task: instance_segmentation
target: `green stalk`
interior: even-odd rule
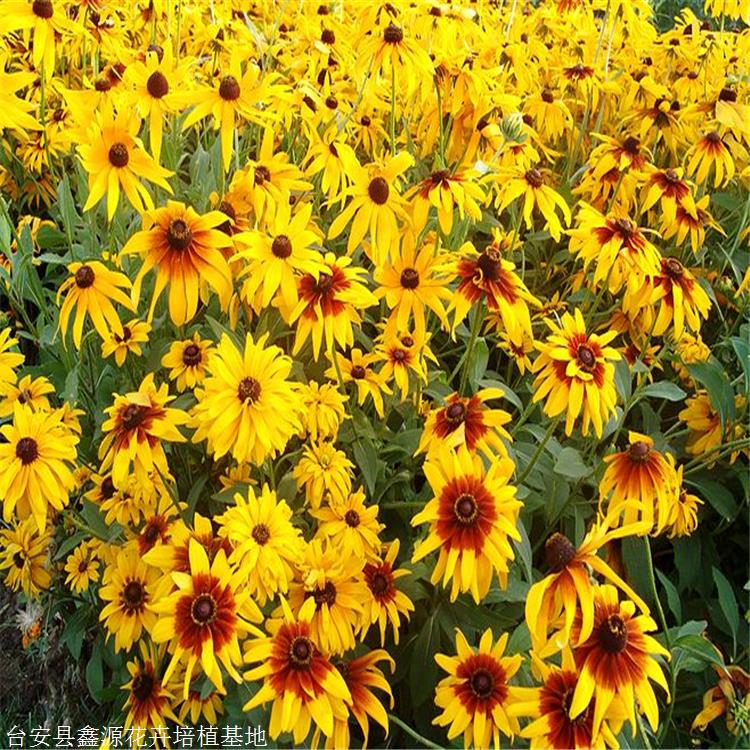
[[[543,439],[525,469],[516,481],[516,486],[521,485],[528,476],[540,457],[562,417],[558,416],[551,422]]]
[[[459,395],[463,395],[467,383],[469,366],[482,321],[484,317],[484,307],[479,307],[475,309],[475,314],[471,330],[469,342],[466,350],[460,383],[458,391]]]
[[[442,750],[442,746],[436,744],[419,734],[395,715],[388,713],[388,719],[398,726],[412,738],[427,748],[432,748],[438,750]]]

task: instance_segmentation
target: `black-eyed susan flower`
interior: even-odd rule
[[[315,130],[311,133],[312,138],[305,157],[305,174],[312,177],[321,175],[320,189],[327,195],[328,204],[332,205],[343,198],[345,191],[351,180],[351,165],[357,163],[356,155],[352,147],[339,135],[338,130],[332,128],[320,137]]]
[[[614,383],[614,367],[612,363],[620,358],[619,352],[606,346],[618,333],[614,330],[600,335],[587,333],[585,323],[580,310],[576,308],[574,316],[564,313],[560,326],[547,319],[551,333],[545,341],[534,344],[540,353],[532,366],[537,374],[534,384],[533,402],[545,399],[544,412],[552,418],[566,411],[565,433],[569,436],[578,417],[582,416],[581,433],[586,436],[591,424],[597,436],[601,436],[604,424],[614,411],[617,395]]]
[[[373,255],[372,260],[379,266],[396,247],[400,232],[397,220],[406,221],[405,203],[398,190],[400,177],[414,162],[413,157],[405,150],[396,155],[389,157],[381,163],[375,163],[362,167],[353,165],[352,183],[345,193],[352,198],[343,210],[334,220],[329,229],[328,238],[332,240],[339,236],[351,221],[346,251],[350,254],[361,244],[368,231]]]
[[[289,202],[281,202],[273,216],[268,219],[262,231],[257,230],[235,234],[232,239],[241,249],[234,257],[248,262],[238,275],[243,281],[241,291],[243,298],[258,312],[269,305],[274,297],[279,294],[285,306],[293,310],[298,301],[297,275],[310,274],[315,277],[326,269],[321,252],[316,247],[321,243],[321,232],[311,220],[312,204],[304,204],[293,216]]]
[[[30,518],[16,523],[10,528],[0,530],[0,570],[3,574],[5,585],[14,591],[22,591],[30,598],[35,598],[50,587],[52,579],[49,557],[49,550],[52,534],[49,529],[39,529],[34,518]]]
[[[27,405],[34,411],[50,411],[50,404],[47,396],[55,391],[54,385],[44,376],[32,379],[32,375],[24,375],[16,385],[0,382],[0,417],[5,417],[13,414],[14,404]]]
[[[208,441],[208,449],[217,459],[229,453],[238,461],[261,464],[267,456],[274,456],[285,447],[290,438],[299,431],[301,404],[298,390],[288,379],[293,361],[276,345],[267,345],[268,333],[256,340],[248,333],[241,351],[225,333],[218,345],[209,355],[207,370],[209,374],[200,388],[196,389],[197,403],[193,410],[193,420],[197,427],[192,442]]]
[[[122,325],[122,334],[112,331],[107,339],[102,342],[102,356],[106,358],[114,354],[115,360],[118,367],[122,367],[129,353],[140,357],[143,352],[141,345],[148,342],[151,329],[151,323],[134,319]]]
[[[350,556],[344,556],[336,545],[319,539],[314,539],[307,544],[303,560],[297,565],[297,580],[290,585],[289,604],[300,620],[309,621],[311,636],[324,652],[333,655],[340,655],[355,647],[355,635],[364,606],[365,596],[362,575],[363,560]]]
[[[718,130],[712,130],[703,134],[688,151],[686,155],[687,163],[687,173],[694,177],[699,186],[706,182],[713,167],[714,172],[713,187],[718,188],[730,181],[735,173],[735,167],[733,155],[724,139]]]
[[[663,170],[657,169],[651,170],[642,190],[641,212],[646,212],[658,203],[665,224],[670,224],[674,222],[678,205],[690,214],[695,214],[696,209],[692,189],[692,184],[685,180],[682,168],[668,168]]]
[[[259,664],[243,674],[246,681],[264,680],[261,688],[242,708],[246,712],[272,701],[271,717],[268,729],[271,739],[276,740],[282,732],[291,732],[296,744],[304,744],[313,722],[326,738],[334,735],[334,722],[347,720],[352,702],[352,696],[342,676],[314,640],[309,607],[296,618],[285,600],[281,598],[283,619],[271,636],[260,637],[247,643],[244,656],[246,664]]]
[[[156,647],[140,642],[138,655],[126,665],[131,679],[121,688],[128,693],[124,706],[126,712],[124,726],[126,731],[131,727],[144,729],[165,726],[167,719],[177,722],[178,720],[171,707],[174,697],[159,677],[160,655]],[[138,744],[139,733],[133,733],[134,744]],[[141,744],[145,744],[146,738],[144,733]]]
[[[511,421],[510,414],[501,409],[494,409],[486,406],[487,401],[503,398],[504,394],[499,388],[485,388],[470,397],[462,397],[456,392],[445,399],[445,405],[431,411],[427,417],[418,448],[418,452],[432,453],[440,450],[446,445],[455,449],[462,445],[466,446],[470,453],[480,452],[491,461],[497,456],[507,457],[507,451],[504,440],[511,441],[511,436],[503,426]]]
[[[720,414],[714,406],[709,395],[704,389],[697,392],[686,400],[686,407],[679,412],[678,416],[686,425],[689,431],[685,450],[689,455],[699,455],[710,452],[718,446],[738,429],[739,425],[726,424],[723,432]],[[745,397],[739,394],[735,398],[735,409],[741,408],[745,402]],[[732,462],[736,459],[737,453],[733,453],[731,457]]]
[[[452,297],[448,285],[452,276],[452,263],[446,254],[436,254],[436,244],[434,238],[417,246],[416,236],[409,231],[403,237],[399,248],[391,252],[390,260],[374,270],[374,279],[378,286],[375,292],[376,297],[385,299],[387,305],[392,310],[390,319],[400,331],[407,329],[413,317],[415,330],[422,335],[426,332],[426,314],[428,310],[435,314],[446,330],[449,326],[444,303]]]
[[[538,687],[516,687],[512,688],[514,701],[508,709],[509,715],[535,719],[521,730],[520,736],[530,740],[530,749],[579,750],[619,748],[617,736],[626,716],[619,701],[612,701],[597,734],[593,734],[593,708],[591,704],[576,718],[570,717],[570,705],[579,678],[572,651],[566,647],[562,652],[562,666],[547,663],[532,654],[534,665],[543,683]]]
[[[178,391],[183,392],[188,389],[192,390],[205,380],[208,357],[213,347],[211,340],[202,339],[197,330],[190,339],[174,341],[170,346],[169,351],[161,358],[161,367],[170,368],[169,379],[175,382]]]
[[[544,550],[549,574],[531,586],[526,599],[525,614],[534,647],[543,658],[569,644],[572,625],[577,611],[581,614],[580,640],[586,640],[592,632],[594,617],[594,587],[592,583],[590,570],[617,586],[634,601],[644,614],[649,614],[649,608],[634,591],[597,553],[613,540],[647,533],[651,527],[648,522],[635,522],[614,526],[617,516],[610,516],[605,520],[595,522],[577,548],[565,535],[556,532],[546,540]],[[549,627],[555,624],[562,615],[562,626],[548,642],[547,635]]]
[[[438,170],[427,177],[404,197],[413,201],[413,210],[414,232],[420,232],[427,222],[430,207],[435,207],[440,228],[445,235],[450,234],[453,226],[455,208],[458,209],[459,218],[463,221],[466,215],[472,222],[479,222],[482,217],[481,205],[485,200],[485,194],[478,182],[478,173],[474,170]]]
[[[114,635],[115,641],[115,651],[129,650],[135,642],[139,640],[144,630],[151,633],[158,617],[151,609],[151,605],[158,600],[158,590],[159,572],[141,560],[135,547],[131,545],[118,549],[113,562],[104,566],[103,583],[98,594],[105,603],[99,618],[104,624],[108,637]]]
[[[522,280],[515,272],[515,267],[513,263],[501,257],[500,250],[494,243],[489,245],[480,253],[470,241],[463,244],[459,251],[461,257],[457,266],[460,283],[451,300],[448,311],[454,310],[453,331],[463,321],[470,310],[484,299],[488,310],[498,314],[506,331],[515,340],[520,340],[525,335],[531,337],[532,333],[529,305],[539,306],[539,302],[530,292]]]
[[[317,362],[324,338],[327,353],[333,351],[335,343],[342,347],[352,346],[354,342],[353,325],[359,325],[363,319],[359,312],[378,303],[377,299],[364,284],[365,269],[353,266],[350,257],[337,257],[332,253],[327,253],[324,257],[325,270],[314,276],[306,273],[298,282],[299,303],[288,315],[289,322],[296,325],[296,335],[292,353],[296,356],[308,338],[312,338],[313,357]]]
[[[636,731],[635,707],[645,715],[651,728],[656,731],[659,721],[657,700],[650,680],[655,681],[665,692],[668,700],[670,693],[665,676],[654,655],[670,658],[670,654],[647,632],[656,630],[656,623],[646,615],[635,615],[635,605],[630,600],[619,601],[616,587],[604,583],[595,590],[593,629],[588,639],[582,642],[579,637],[581,618],[577,616],[571,632],[575,642],[579,643],[573,654],[579,677],[570,703],[569,716],[573,719],[583,714],[594,700],[592,735],[598,734],[609,708],[615,698],[620,698],[634,735]]]
[[[605,457],[606,469],[599,486],[601,504],[608,498],[608,514],[622,514],[625,522],[632,522],[639,518],[646,521],[656,533],[663,529],[668,520],[672,497],[675,491],[676,476],[673,457],[655,449],[653,439],[646,435],[632,431],[628,435],[629,446],[626,450]]]
[[[453,602],[460,592],[470,592],[477,603],[485,597],[496,574],[502,587],[507,585],[508,564],[515,556],[509,539],[520,539],[516,526],[518,514],[522,505],[515,497],[516,488],[509,483],[514,471],[513,461],[498,457],[487,471],[480,457],[461,445],[455,451],[447,446],[429,457],[423,468],[434,495],[424,508],[412,518],[412,525],[430,523],[429,535],[414,548],[413,562],[439,549],[439,556],[430,579],[434,585],[441,581],[444,588],[450,586],[450,597]]]
[[[204,684],[194,682],[191,686],[187,698],[182,700],[178,714],[179,723],[184,724],[187,717],[194,726],[199,725],[202,716],[211,726],[218,725],[218,717],[224,713],[223,702],[223,696],[218,690],[209,688],[208,693]],[[172,677],[173,683],[181,686],[183,682],[183,676],[179,670]],[[200,687],[201,689],[194,689]]]
[[[748,725],[747,715],[750,710],[750,676],[744,668],[738,665],[730,665],[726,667],[713,666],[718,678],[717,684],[703,694],[702,709],[695,717],[690,729],[704,731],[709,724],[724,714],[727,728],[733,735],[738,736],[747,733]]]
[[[365,506],[365,493],[361,489],[352,492],[339,502],[333,502],[310,511],[310,515],[318,521],[316,538],[328,541],[329,545],[340,550],[343,556],[357,558],[363,561],[371,561],[377,558],[381,546],[379,535],[384,527],[377,519],[379,509],[377,505]]]
[[[3,502],[3,519],[8,522],[14,514],[23,520],[32,515],[40,532],[44,531],[50,510],[59,511],[68,503],[69,495],[75,484],[72,468],[77,456],[76,446],[80,438],[62,424],[60,411],[48,412],[33,412],[31,407],[15,403],[12,422],[0,427],[0,431],[6,442],[0,443],[0,496]]]
[[[81,161],[89,180],[89,195],[83,211],[91,210],[107,194],[107,218],[111,222],[118,205],[121,189],[131,204],[139,213],[154,207],[152,196],[139,179],[145,179],[171,194],[172,190],[166,178],[172,175],[170,171],[160,167],[146,151],[137,135],[140,127],[140,118],[126,108],[114,116],[110,110],[97,112],[77,146]]]
[[[179,663],[186,663],[183,687],[183,697],[187,696],[195,667],[198,663],[208,678],[219,691],[224,689],[221,666],[237,682],[242,682],[237,667],[242,661],[238,638],[240,634],[260,635],[260,631],[251,623],[262,622],[263,616],[243,584],[247,572],[241,568],[230,569],[224,550],[220,548],[211,563],[202,545],[195,539],[191,539],[189,545],[189,571],[171,576],[178,590],[153,602],[152,609],[158,619],[150,632],[155,643],[167,643],[172,657],[162,679],[167,682]]]
[[[387,382],[394,381],[401,393],[401,401],[405,400],[411,391],[410,386],[410,372],[425,383],[427,383],[427,376],[426,359],[436,361],[434,355],[429,347],[427,342],[430,336],[429,332],[421,335],[416,332],[397,333],[387,326],[386,329],[378,339],[374,352],[377,358],[384,363],[379,373]]]
[[[362,406],[369,395],[372,399],[376,412],[381,419],[384,413],[383,394],[392,395],[392,390],[382,375],[374,369],[373,365],[380,359],[376,353],[364,353],[360,348],[353,348],[347,357],[336,352],[331,353],[329,357],[334,363],[326,372],[326,376],[347,383],[354,383],[356,387],[358,404]]]
[[[308,437],[315,442],[322,440],[335,440],[338,435],[340,426],[347,417],[346,408],[347,397],[339,391],[336,386],[329,383],[319,384],[313,380],[299,388],[302,409],[301,414],[301,429],[300,438]]]
[[[688,536],[694,532],[699,524],[697,516],[699,507],[703,502],[699,497],[689,492],[683,482],[683,476],[684,466],[682,465],[676,469],[675,484],[676,491],[672,500],[667,521],[668,534],[669,538]]]
[[[157,301],[166,287],[170,287],[168,297],[170,318],[175,325],[184,325],[195,316],[202,293],[204,284],[216,292],[223,308],[227,306],[232,293],[232,274],[224,253],[233,246],[231,238],[217,228],[226,221],[226,216],[218,210],[200,216],[192,207],[177,201],[168,201],[166,207],[155,209],[144,216],[144,229],[131,237],[120,252],[124,255],[137,254],[142,256],[143,262],[134,283],[132,295],[134,302],[139,299],[143,280],[149,271],[156,268],[156,279],[148,318],[152,319]]]
[[[18,344],[18,340],[12,336],[12,332],[10,328],[3,328],[0,332],[0,383],[15,383],[17,379],[16,369],[23,363],[25,358],[23,354],[10,349]]]
[[[84,541],[71,552],[66,559],[64,569],[67,574],[65,582],[73,592],[82,592],[88,590],[91,584],[98,581],[100,574],[99,569],[100,563],[95,546],[90,543]]]
[[[464,747],[474,747],[480,750],[487,750],[491,745],[498,749],[501,733],[510,739],[521,730],[517,717],[509,714],[508,710],[513,701],[513,688],[508,684],[522,665],[522,655],[504,656],[509,634],[502,634],[496,642],[489,627],[482,635],[478,649],[472,649],[461,631],[456,629],[456,656],[436,654],[435,659],[440,667],[449,674],[436,687],[435,704],[444,711],[432,722],[440,727],[448,727],[447,734],[449,742],[463,733]]]
[[[371,627],[377,623],[380,636],[381,646],[385,644],[386,631],[390,622],[394,643],[398,646],[402,615],[406,621],[414,610],[414,604],[404,592],[399,590],[396,580],[412,574],[408,569],[394,567],[400,547],[400,540],[396,539],[384,547],[385,555],[365,564],[363,574],[369,595],[366,599],[364,610],[361,617],[360,638],[364,637]]]
[[[147,482],[150,472],[159,471],[163,477],[170,474],[162,441],[182,442],[186,440],[177,427],[188,423],[188,415],[181,410],[166,406],[175,396],[169,396],[167,384],[155,385],[153,373],[148,373],[137,390],[123,395],[115,394],[114,404],[104,410],[108,417],[102,425],[102,430],[105,434],[98,451],[103,470],[111,470],[112,480],[115,487],[123,485],[132,471],[139,480]]]
[[[530,231],[533,227],[533,212],[536,207],[545,220],[545,226],[554,240],[559,242],[563,229],[558,213],[562,216],[566,227],[571,223],[571,211],[563,197],[546,183],[545,174],[538,168],[534,166],[527,169],[521,168],[502,168],[491,179],[498,184],[496,203],[499,212],[501,212],[517,199],[523,196],[523,217],[526,226]]]
[[[261,607],[280,594],[285,596],[294,577],[296,565],[302,561],[304,543],[300,531],[291,523],[292,511],[286,501],[279,499],[274,491],[264,484],[259,494],[250,486],[245,496],[237,492],[234,497],[235,505],[217,518],[219,534],[230,542],[232,549],[229,562],[248,573],[244,584]]]
[[[594,263],[594,285],[605,283],[613,294],[619,291],[632,274],[637,273],[643,276],[653,276],[659,272],[661,255],[654,245],[647,240],[643,230],[628,217],[619,213],[613,213],[606,216],[590,205],[582,202],[577,217],[577,227],[568,231],[571,238],[569,248],[571,253],[575,254],[584,261],[584,270]]]
[[[351,492],[354,466],[343,451],[336,449],[331,442],[323,441],[305,446],[299,461],[293,470],[293,475],[299,486],[304,488],[306,501],[312,509],[317,509],[325,502],[335,505],[343,502]]]
[[[661,223],[659,229],[664,240],[674,239],[676,245],[682,245],[689,236],[692,251],[696,253],[704,245],[707,228],[709,228],[726,237],[726,233],[707,210],[712,195],[707,194],[695,202],[695,212],[691,213],[681,206],[677,207],[674,223]]]
[[[334,666],[341,674],[352,697],[351,714],[357,722],[364,739],[364,746],[368,745],[370,718],[382,727],[387,738],[389,728],[388,715],[380,698],[375,695],[373,689],[380,690],[388,696],[391,709],[393,705],[393,695],[389,684],[382,671],[377,665],[380,661],[388,663],[392,672],[395,665],[389,654],[384,649],[375,649],[357,658],[333,661]],[[326,749],[352,747],[352,744],[348,719],[335,718],[334,723],[334,731],[332,736],[327,738]],[[316,740],[319,730],[315,730],[312,745],[316,745]]]
[[[7,130],[14,131],[18,134],[23,134],[28,130],[38,130],[42,128],[37,120],[31,113],[34,108],[33,104],[15,93],[30,86],[36,79],[35,73],[28,71],[20,71],[6,72],[8,57],[5,53],[0,58],[0,91],[2,91],[0,102],[0,132]]]
[[[85,263],[77,262],[72,263],[67,267],[70,275],[61,285],[57,294],[57,305],[64,294],[65,298],[60,308],[59,327],[67,333],[70,319],[75,310],[75,318],[73,324],[73,340],[76,348],[80,349],[86,315],[90,318],[96,330],[103,340],[107,340],[113,332],[123,336],[122,324],[113,303],[121,305],[133,313],[135,308],[131,300],[124,290],[131,291],[131,282],[123,273],[109,269],[100,261],[90,261]]]

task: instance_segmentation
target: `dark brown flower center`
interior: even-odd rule
[[[160,45],[156,44],[152,44],[147,47],[147,52],[154,52],[156,55],[159,62],[162,62],[164,55],[164,49]]]
[[[491,695],[494,689],[494,680],[493,675],[487,670],[483,669],[479,669],[472,674],[470,679],[470,683],[472,691],[477,698],[486,699]]]
[[[389,44],[399,44],[403,39],[403,33],[401,29],[392,22],[384,29],[383,37],[384,41]]]
[[[477,266],[482,272],[483,278],[488,281],[496,281],[500,278],[501,268],[500,253],[496,248],[489,246],[480,255],[477,260]]]
[[[371,119],[369,116],[363,115],[360,121],[362,126],[367,127],[369,127],[371,123]]]
[[[20,552],[15,552],[13,556],[13,563],[18,569],[22,569],[25,564],[25,559],[24,555]]]
[[[131,692],[137,702],[142,703],[146,702],[151,697],[154,684],[154,680],[152,676],[146,673],[138,673],[132,681]]]
[[[664,173],[664,177],[666,181],[672,183],[676,183],[680,181],[678,173],[672,168],[668,168]]]
[[[612,614],[605,620],[600,625],[597,630],[597,635],[599,643],[604,650],[613,654],[620,653],[626,648],[628,640],[628,631],[626,623],[619,614]]]
[[[156,541],[159,536],[160,532],[160,527],[158,521],[149,522],[142,534],[143,538],[148,544],[153,545]]]
[[[274,238],[271,249],[274,256],[281,259],[285,259],[292,255],[292,244],[288,236],[281,234]]]
[[[407,348],[411,348],[414,344],[414,340],[411,336],[407,335],[405,335],[400,339],[403,346]]]
[[[719,101],[736,102],[737,100],[737,94],[735,90],[728,88],[723,88],[720,92],[718,98]]]
[[[706,135],[705,140],[712,144],[717,144],[721,141],[721,137],[718,131],[712,131]]]
[[[100,486],[100,492],[102,496],[105,500],[110,499],[115,495],[116,489],[111,476],[106,476],[103,480]]]
[[[418,287],[420,279],[418,271],[413,268],[407,268],[402,271],[400,278],[401,286],[406,289],[414,289]]]
[[[94,89],[101,93],[109,91],[113,85],[112,81],[108,78],[104,76],[99,76],[94,83]]]
[[[321,36],[321,41],[326,44],[331,45],[335,43],[335,34],[332,30],[328,29],[323,29]]]
[[[325,103],[326,107],[332,110],[336,109],[338,105],[338,101],[336,97],[331,95],[326,98]]]
[[[159,71],[155,71],[148,78],[146,86],[149,95],[157,99],[164,97],[169,91],[169,84],[167,78]]]
[[[216,618],[216,603],[213,597],[207,593],[202,593],[193,600],[191,607],[191,617],[194,623],[202,626],[210,623]]]
[[[233,223],[236,221],[236,212],[232,204],[227,201],[222,201],[217,209],[228,217],[227,221],[224,222],[217,228],[226,234],[232,234]]]
[[[680,261],[675,258],[672,257],[665,259],[663,265],[667,275],[673,279],[678,279],[683,276],[684,269]]]
[[[395,361],[399,363],[403,363],[407,358],[407,353],[404,349],[396,348],[392,353],[392,357]]]
[[[354,510],[348,510],[346,513],[344,518],[347,525],[353,528],[358,526],[360,523],[360,517],[358,513]]]
[[[184,364],[190,367],[193,367],[197,365],[201,362],[201,351],[200,347],[193,343],[184,348],[182,359]]]
[[[638,440],[629,445],[628,451],[629,457],[636,462],[643,462],[647,460],[651,451],[651,449],[648,443],[642,440]]]
[[[634,137],[630,136],[624,142],[622,147],[624,151],[633,157],[638,155],[640,148],[640,144],[639,140]]]
[[[575,557],[576,549],[569,539],[564,535],[556,532],[548,538],[545,544],[545,555],[546,561],[551,572],[557,573],[563,570],[571,561]]]
[[[32,12],[38,17],[44,19],[48,19],[52,17],[54,12],[53,4],[51,0],[34,0],[32,4]]]
[[[219,87],[219,94],[221,98],[227,101],[233,101],[238,99],[240,95],[240,87],[239,83],[235,77],[228,74],[221,79]]]
[[[317,588],[311,593],[314,599],[318,610],[325,604],[330,607],[336,602],[336,586],[330,581],[325,584],[323,588]]]
[[[140,609],[145,601],[145,590],[142,583],[140,581],[130,580],[123,589],[122,596],[125,608],[132,611],[135,610]]]
[[[110,147],[108,155],[109,160],[112,165],[117,168],[123,168],[129,163],[129,154],[127,146],[121,142],[117,142]]]
[[[256,167],[254,175],[254,183],[257,185],[261,185],[265,182],[271,180],[271,175],[269,170],[264,166],[260,165]]]
[[[307,667],[312,660],[314,653],[314,648],[312,643],[307,637],[299,636],[292,641],[290,648],[289,655],[294,666],[298,668]]]
[[[478,513],[478,507],[474,496],[465,492],[457,498],[454,504],[454,513],[458,521],[463,525],[470,525],[476,520]]]
[[[365,378],[366,374],[365,368],[360,365],[354,365],[351,369],[351,377],[354,379],[361,379]]]
[[[545,89],[541,95],[542,100],[546,103],[554,103],[554,97],[553,93],[549,90]]]
[[[537,188],[541,186],[544,182],[542,173],[537,168],[533,167],[525,172],[525,176],[527,183],[533,187]]]
[[[448,406],[445,410],[445,417],[448,422],[453,425],[458,425],[462,423],[466,416],[467,409],[463,402],[459,401]]]
[[[592,348],[585,344],[581,344],[577,350],[577,358],[579,366],[586,372],[592,372],[596,365],[596,358]]]
[[[182,219],[172,219],[169,224],[166,237],[170,248],[178,251],[182,251],[188,248],[192,240],[192,231],[186,222]]]
[[[629,218],[617,218],[614,222],[615,229],[619,232],[623,239],[627,239],[635,233],[636,227],[634,223]]]
[[[82,265],[77,271],[75,275],[75,282],[78,287],[83,289],[91,287],[95,280],[95,272],[89,265]]]
[[[381,572],[377,572],[369,579],[369,587],[373,594],[380,596],[384,595],[390,589],[390,583],[386,575]]]
[[[251,377],[247,377],[242,379],[238,387],[238,398],[244,403],[254,404],[260,396],[261,388],[260,383],[255,379]]]
[[[28,465],[37,459],[38,455],[38,445],[35,439],[30,437],[23,437],[16,443],[16,455],[21,461],[23,465]]]
[[[429,179],[434,186],[439,186],[448,181],[451,173],[447,170],[439,170],[431,175]]]
[[[368,193],[373,202],[381,206],[387,202],[389,195],[389,187],[385,179],[381,177],[376,177],[370,181],[368,188]]]
[[[136,404],[128,404],[122,411],[120,416],[122,426],[127,430],[133,430],[137,428],[141,425],[145,418],[148,408],[144,406]]]
[[[268,527],[264,524],[261,523],[256,525],[252,530],[251,534],[256,543],[262,546],[266,544],[270,538],[270,533]]]
[[[316,292],[320,295],[325,295],[332,290],[333,283],[333,279],[332,275],[324,272],[320,273],[316,285]]]

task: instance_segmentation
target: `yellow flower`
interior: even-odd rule
[[[15,403],[29,406],[32,411],[50,411],[50,406],[47,394],[54,393],[54,387],[46,377],[42,376],[32,380],[32,375],[26,375],[15,385],[0,382],[0,417],[12,416]]]
[[[51,530],[39,529],[34,519],[30,518],[15,524],[12,528],[0,530],[0,571],[4,571],[4,580],[6,585],[15,591],[22,590],[29,598],[37,598],[42,591],[49,589],[52,578],[50,570],[48,549],[52,538]]]
[[[124,364],[128,353],[132,353],[136,356],[141,356],[143,352],[140,344],[148,342],[151,329],[150,323],[135,319],[122,326],[122,335],[112,331],[108,339],[102,342],[102,357],[108,357],[114,354],[116,363],[121,368]]]
[[[123,289],[130,290],[131,286],[130,280],[121,272],[108,270],[100,261],[91,261],[86,263],[74,262],[67,267],[71,275],[62,283],[57,294],[57,305],[64,293],[65,298],[60,309],[59,327],[67,333],[70,317],[75,309],[75,319],[73,325],[73,338],[76,348],[80,349],[85,319],[87,314],[102,339],[107,340],[113,331],[122,337],[123,331],[122,324],[113,304],[113,301],[134,313],[135,307]]]
[[[703,501],[695,495],[688,492],[683,482],[683,465],[677,468],[675,480],[676,492],[671,506],[667,523],[669,538],[688,536],[694,532],[698,525],[697,515],[698,511],[698,506],[703,505]]]
[[[138,178],[144,178],[171,194],[172,190],[166,179],[174,173],[159,166],[147,153],[137,135],[141,120],[126,108],[114,116],[110,110],[97,112],[77,147],[83,166],[89,176],[89,195],[83,210],[87,211],[95,206],[107,194],[107,218],[111,221],[117,209],[121,188],[133,207],[140,213],[155,206],[151,196]]]
[[[162,679],[167,682],[179,663],[187,662],[183,685],[183,698],[187,698],[191,679],[197,662],[218,690],[225,690],[220,664],[236,682],[242,682],[237,667],[242,661],[238,637],[240,633],[260,635],[260,631],[251,623],[262,621],[263,616],[247,590],[241,591],[248,572],[247,568],[242,566],[234,570],[228,565],[225,552],[220,549],[211,563],[205,550],[197,540],[191,539],[189,547],[189,568],[187,572],[171,574],[178,590],[153,602],[152,608],[158,618],[150,633],[155,643],[168,642],[172,657]]]
[[[300,427],[301,398],[295,385],[287,380],[293,363],[276,345],[266,346],[269,334],[265,334],[256,341],[247,333],[243,351],[239,350],[225,333],[218,346],[209,355],[207,370],[209,374],[201,388],[196,389],[197,403],[193,410],[193,420],[197,428],[192,442],[208,441],[208,450],[217,459],[229,453],[239,462],[251,462],[259,465],[269,456],[274,456],[285,448],[287,443]]]
[[[12,347],[18,345],[18,340],[12,336],[11,328],[3,328],[0,332],[0,383],[15,383],[17,379],[15,370],[23,363],[25,358],[23,354],[17,352],[9,351]]]
[[[219,535],[230,542],[233,548],[229,559],[230,563],[247,572],[247,578],[244,584],[261,607],[278,595],[286,595],[295,572],[294,567],[302,560],[304,544],[300,531],[291,523],[292,512],[285,500],[279,500],[274,491],[264,484],[259,494],[248,486],[246,499],[240,492],[234,495],[235,507],[230,508],[216,519],[219,526]]]
[[[343,451],[337,450],[332,443],[323,441],[319,443],[313,443],[303,448],[302,456],[294,469],[293,475],[298,484],[305,488],[305,500],[314,509],[319,508],[324,501],[334,505],[342,502],[351,492],[353,470],[354,466]]]
[[[619,352],[606,346],[618,333],[614,330],[601,335],[587,334],[584,319],[577,307],[573,317],[568,313],[563,314],[561,326],[546,320],[551,333],[545,342],[534,344],[540,353],[533,365],[533,370],[538,373],[534,385],[533,402],[547,398],[543,411],[552,418],[566,411],[565,433],[570,436],[578,416],[582,415],[582,435],[587,436],[591,423],[598,438],[602,435],[604,424],[614,412],[617,395],[614,382],[614,367],[611,362],[620,359]]]
[[[436,209],[439,226],[445,235],[451,234],[454,218],[454,209],[458,208],[459,216],[462,222],[467,214],[475,223],[482,219],[481,205],[485,200],[484,191],[476,181],[478,174],[473,170],[459,170],[452,173],[448,170],[438,170],[429,176],[407,194],[406,199],[413,198],[414,232],[420,232],[427,222],[428,213],[431,206]]]
[[[498,577],[501,587],[507,586],[508,564],[515,556],[509,539],[521,540],[515,525],[522,503],[515,499],[516,488],[508,483],[514,472],[513,462],[506,458],[496,459],[487,471],[480,457],[461,445],[455,452],[446,446],[438,453],[429,456],[423,468],[434,496],[424,508],[412,518],[412,526],[430,522],[428,537],[415,546],[412,562],[416,562],[438,549],[439,557],[430,579],[433,584],[451,585],[450,598],[453,602],[460,592],[471,592],[474,601],[478,603],[487,595],[494,575]]]
[[[88,590],[91,584],[99,580],[99,561],[95,547],[88,542],[83,542],[70,553],[66,559],[64,569],[67,574],[65,583],[70,586],[72,591],[79,593]]]
[[[336,387],[328,383],[320,384],[311,380],[309,383],[300,387],[302,431],[300,433],[301,438],[309,437],[312,441],[317,442],[323,440],[335,440],[341,425],[347,417],[346,408],[347,397],[339,392]]]
[[[352,348],[347,358],[339,353],[333,353],[328,356],[335,363],[326,371],[325,375],[338,381],[340,376],[343,383],[353,382],[356,386],[358,403],[362,407],[368,395],[372,397],[377,415],[382,419],[384,414],[383,393],[390,395],[392,391],[383,376],[374,370],[372,366],[379,358],[375,353],[365,354],[359,348]]]
[[[13,422],[0,427],[0,432],[7,442],[0,443],[0,496],[3,500],[3,519],[9,522],[14,512],[23,520],[32,515],[41,533],[45,528],[50,507],[59,512],[69,501],[69,493],[75,484],[72,467],[77,457],[76,446],[80,438],[61,423],[61,411],[47,412],[34,412],[30,407],[16,403],[13,409]]]
[[[521,730],[518,720],[507,711],[512,704],[513,689],[508,684],[522,664],[522,655],[504,656],[508,641],[507,632],[494,643],[492,631],[488,628],[482,635],[478,650],[472,648],[461,631],[456,628],[456,657],[437,653],[434,660],[449,675],[441,680],[436,689],[435,704],[444,711],[432,722],[439,726],[448,727],[447,735],[449,742],[463,733],[465,747],[473,747],[479,750],[487,750],[491,747],[499,748],[500,732],[511,739]]]
[[[175,381],[178,391],[182,393],[187,389],[192,389],[201,384],[205,378],[209,354],[213,348],[212,342],[202,339],[196,330],[191,339],[176,341],[171,344],[168,353],[163,356],[161,360],[162,367],[171,368],[169,374],[170,380]]]

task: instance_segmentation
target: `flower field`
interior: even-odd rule
[[[617,0],[414,2],[268,0],[4,0],[0,2],[0,506],[0,747],[429,747],[608,748],[747,747],[750,742],[750,675],[748,671],[748,392],[750,385],[750,1],[707,0],[704,7]]]

